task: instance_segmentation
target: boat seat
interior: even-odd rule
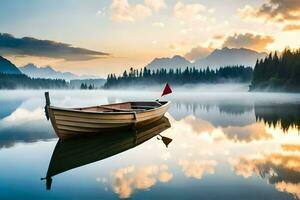
[[[102,107],[110,110],[102,111],[103,112],[133,112],[131,111],[140,112],[147,110],[145,109],[137,109],[139,108],[135,109],[136,108],[132,109],[122,109],[116,108],[106,107]]]
[[[145,110],[148,109],[153,109],[158,107],[154,106],[132,106],[132,108],[136,109],[134,108],[139,109],[140,108]]]

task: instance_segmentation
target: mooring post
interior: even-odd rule
[[[49,106],[50,104],[49,92],[45,92],[46,106]]]
[[[45,92],[46,105],[45,106],[45,114],[48,121],[49,119],[48,106],[50,106],[50,101],[49,92]]]

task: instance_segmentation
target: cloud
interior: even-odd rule
[[[179,50],[180,48],[176,43],[172,43],[168,45],[168,48],[175,51],[175,50]]]
[[[287,183],[300,183],[300,156],[296,154],[276,153],[266,155],[262,155],[258,157],[244,156],[235,161],[232,162],[233,167],[236,174],[247,178],[253,175],[253,173],[264,178],[268,178],[269,183],[274,184],[283,181]]]
[[[222,40],[224,37],[224,35],[214,35],[213,38],[215,40]]]
[[[235,161],[230,162],[233,166],[235,173],[242,176],[246,178],[251,177],[254,173],[262,178],[267,178],[270,184],[275,184],[275,188],[279,191],[293,194],[298,200],[300,197],[300,158],[299,154],[274,153],[269,155],[262,155],[258,157],[244,156]]]
[[[0,54],[7,55],[30,56],[42,57],[55,58],[62,59],[70,61],[89,60],[93,59],[106,57],[110,55],[108,53],[100,52],[82,48],[73,47],[69,44],[62,43],[49,40],[41,40],[30,37],[16,38],[13,35],[5,33],[0,33]]]
[[[193,131],[194,132],[200,135],[203,134],[207,134],[215,141],[225,140],[230,141],[236,143],[240,143],[244,142],[247,143],[264,140],[270,140],[273,138],[272,134],[267,131],[265,127],[265,124],[261,122],[259,123],[255,123],[244,126],[230,126],[222,128],[221,127],[217,128],[213,126],[210,122],[197,118],[193,116],[188,116],[182,120],[186,125],[190,126],[190,127]]]
[[[199,134],[204,133],[213,132],[213,131],[215,128],[212,124],[207,121],[201,119],[191,115],[183,119],[183,122],[191,127],[193,131]]]
[[[130,166],[125,168],[121,168],[113,172],[113,181],[112,183],[113,191],[118,194],[120,198],[129,198],[136,189],[147,189],[153,186],[157,183],[157,181],[163,182],[167,182],[171,180],[173,178],[173,174],[168,171],[168,167],[165,165],[153,165],[149,166],[136,168],[134,166]]]
[[[239,15],[244,18],[259,18],[264,19],[270,21],[277,22],[292,21],[296,21],[300,19],[300,1],[298,0],[268,0],[268,1],[257,8],[253,8],[252,6],[248,5],[247,5],[240,9],[238,9],[238,15]]]
[[[115,21],[121,22],[122,21],[135,21],[135,20],[149,16],[152,14],[152,10],[146,6],[142,4],[130,5],[128,1],[129,0],[113,0],[111,7],[111,19]]]
[[[283,27],[283,31],[293,31],[300,30],[300,24],[290,24],[288,25],[287,25]]]
[[[197,20],[203,21],[208,18],[204,15],[203,16],[203,12],[207,11],[206,7],[203,5],[198,3],[192,4],[185,4],[179,1],[179,2],[176,3],[173,12],[175,17],[180,20],[182,21]]]
[[[299,151],[300,153],[300,144],[282,144],[281,146],[284,151]]]
[[[271,134],[266,131],[265,124],[263,123],[254,123],[249,125],[243,126],[231,126],[222,129],[227,139],[236,142],[244,142],[248,143],[250,142],[264,140],[268,140],[272,139],[272,134]]]
[[[96,13],[97,16],[105,16],[106,14],[106,8],[105,7],[103,8],[98,10]]]
[[[19,107],[11,113],[0,120],[0,137],[1,135],[0,144],[0,148],[9,148],[20,142],[25,143],[32,143],[41,140],[46,140],[54,138],[53,131],[49,128],[49,124],[45,120],[44,108],[39,107],[33,110],[29,110],[21,107]]]
[[[164,28],[165,26],[165,24],[161,22],[155,22],[152,24],[155,28],[156,27]]]
[[[300,184],[285,183],[283,180],[282,182],[280,182],[276,184],[276,188],[278,191],[285,192],[289,193],[294,195],[295,199],[300,199]]]
[[[213,48],[209,47],[205,47],[200,45],[198,46],[197,46],[193,48],[188,52],[184,55],[185,58],[191,61],[192,61],[203,58],[210,54],[213,50]]]
[[[173,174],[170,173],[166,171],[162,171],[164,172],[161,172],[158,178],[160,182],[168,182],[173,178]]]
[[[223,44],[223,47],[240,48],[247,48],[252,49],[258,51],[263,51],[266,49],[267,45],[273,42],[274,40],[272,36],[268,36],[256,35],[251,33],[239,34],[235,33],[235,34],[226,38]]]
[[[200,160],[202,161],[195,160],[191,161],[187,160],[180,160],[179,163],[180,167],[181,166],[184,173],[187,177],[192,177],[197,179],[201,179],[205,173],[208,174],[214,174],[215,171],[216,161],[212,160]]]
[[[257,19],[254,16],[256,15],[256,11],[255,10],[252,6],[248,5],[246,5],[242,8],[239,8],[237,11],[237,15],[241,17],[241,18],[248,19]]]
[[[166,5],[165,0],[145,0],[145,4],[151,8],[156,11],[158,11],[163,8],[167,6]]]
[[[177,51],[180,51],[182,49],[183,49],[187,48],[188,44],[188,41],[183,39],[182,40],[178,40],[175,42],[170,43],[167,47],[172,51],[176,52]],[[177,52],[178,53],[180,52]]]
[[[8,125],[10,123],[14,124],[18,123],[22,123],[32,121],[44,119],[44,110],[41,108],[39,108],[33,111],[30,111],[26,109],[20,108],[19,108],[10,115],[5,118],[1,121],[0,122],[0,128],[3,122],[5,124],[3,125]]]

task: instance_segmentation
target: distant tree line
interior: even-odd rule
[[[293,51],[289,49],[285,49],[280,57],[275,53],[270,53],[265,59],[257,60],[254,70],[252,84],[251,82],[250,90],[266,90],[285,91],[300,92],[300,49]]]
[[[76,87],[76,85],[72,85],[68,82],[62,79],[53,79],[35,78],[31,78],[27,76],[24,74],[12,74],[0,73],[0,89],[87,89],[91,90],[97,88],[92,84],[88,84],[84,82],[80,82],[82,83],[80,85]],[[75,80],[77,81],[86,81],[84,80]],[[90,81],[92,80],[87,80]]]
[[[55,89],[59,89],[68,88],[68,84],[65,80],[57,79],[50,79],[34,78],[30,78],[27,76],[23,74],[8,74],[0,73],[0,89],[19,89],[17,88],[24,89]]]
[[[177,69],[170,69],[168,70],[163,68],[161,69],[153,70],[145,68],[139,70],[137,69],[130,68],[129,73],[125,70],[122,75],[117,77],[115,74],[109,74],[106,82],[104,88],[124,87],[129,86],[134,86],[144,84],[159,84],[167,82],[171,84],[176,85],[203,83],[211,83],[236,82],[242,82],[249,83],[252,79],[253,70],[251,67],[237,66],[228,66],[213,70],[208,67],[205,69],[198,69],[194,67],[190,68],[188,67],[183,70],[179,68]]]
[[[95,89],[94,84],[89,84],[89,86],[85,83],[81,83],[80,88],[81,89],[89,89],[90,90]]]
[[[103,87],[103,86],[106,81],[106,79],[98,78],[96,79],[80,79],[70,80],[70,87],[76,89],[88,89],[89,87],[93,89],[98,89]]]

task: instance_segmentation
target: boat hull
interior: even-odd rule
[[[63,139],[80,135],[92,135],[113,130],[120,129],[120,130],[140,127],[158,120],[162,118],[167,111],[170,105],[170,102],[166,102],[162,106],[142,112],[96,112],[68,109],[59,108],[50,106],[47,108],[50,119],[56,133],[58,137]]]

